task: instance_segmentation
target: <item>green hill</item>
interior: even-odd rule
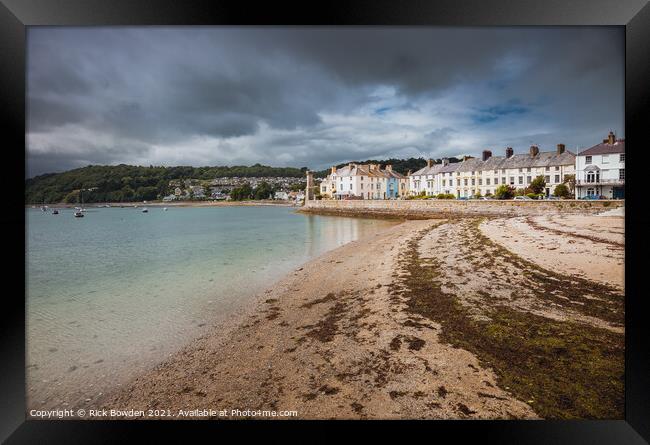
[[[84,202],[128,202],[159,199],[173,191],[169,186],[169,180],[188,179],[211,180],[217,177],[304,177],[307,168],[273,167],[256,164],[252,166],[208,167],[177,166],[173,167],[135,166],[122,164],[114,166],[103,166],[93,165],[64,172],[41,175],[25,180],[25,204],[33,204],[66,202],[73,203],[78,202],[79,189],[84,188]]]

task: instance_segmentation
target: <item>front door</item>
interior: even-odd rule
[[[614,187],[613,190],[613,198],[616,199],[624,199],[624,187]]]

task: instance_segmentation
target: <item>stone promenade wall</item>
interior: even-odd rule
[[[532,201],[496,200],[492,201],[472,200],[314,200],[308,202],[299,211],[307,213],[326,214],[348,216],[362,216],[391,217],[413,219],[444,218],[452,216],[525,216],[555,213],[574,214],[593,214],[624,206],[624,200],[608,200],[586,201],[582,200]]]

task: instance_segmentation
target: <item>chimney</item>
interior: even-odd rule
[[[565,144],[557,144],[557,154],[559,155],[564,153],[565,151]]]
[[[615,135],[611,130],[608,135],[608,138],[607,143],[611,145],[615,143]]]
[[[539,150],[538,146],[534,145],[533,144],[530,148],[530,155],[531,157],[535,157],[539,152]]]
[[[507,147],[505,152],[506,158],[512,157],[513,155],[513,148],[511,147]]]
[[[487,160],[492,156],[492,152],[489,150],[484,150],[482,153],[482,161],[486,161]]]
[[[385,170],[389,172],[392,172],[392,165],[388,164],[387,166],[386,164]]]
[[[431,168],[433,163],[432,159],[427,159],[427,168]]]
[[[443,166],[447,166],[449,163],[449,159],[447,158],[443,158],[442,160]]]
[[[331,174],[335,174],[337,169],[336,166],[332,166],[331,169]]]

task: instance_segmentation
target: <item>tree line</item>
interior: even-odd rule
[[[426,166],[428,162],[423,158],[414,158],[412,157],[407,159],[401,159],[393,158],[381,160],[371,159],[373,160],[357,161],[350,161],[359,164],[379,164],[383,167],[391,164],[393,171],[406,175],[409,171],[414,172]],[[320,178],[324,178],[332,171],[330,169],[314,172],[314,177]],[[450,163],[456,163],[463,160],[455,157],[448,158]],[[442,163],[442,158],[433,159],[435,165]],[[336,165],[337,168],[341,168],[349,164],[347,163],[343,163]]]
[[[122,164],[114,166],[105,166],[93,165],[64,172],[44,174],[25,180],[25,204],[58,203],[63,202],[74,203],[80,200],[80,190],[83,189],[83,202],[133,202],[159,199],[173,192],[174,187],[169,186],[170,180],[183,180],[188,179],[209,180],[219,177],[304,177],[307,168],[273,167],[257,164],[250,166],[232,166],[202,167],[180,166],[171,167],[153,166],[135,166]]]

